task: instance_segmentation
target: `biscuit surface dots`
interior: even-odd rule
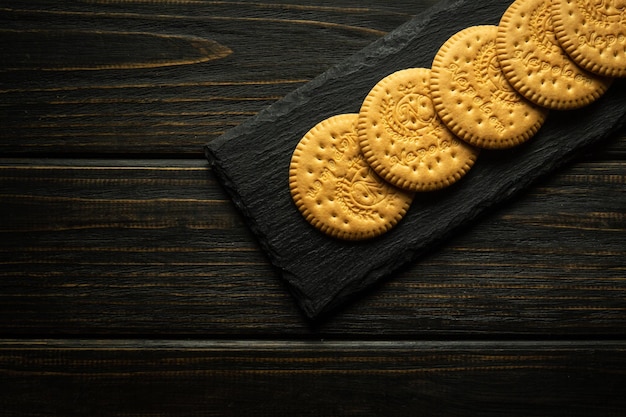
[[[485,25],[470,27],[459,32],[446,41],[438,51],[433,62],[431,76],[431,89],[436,111],[446,126],[460,138],[477,147],[492,149],[508,148],[522,143],[531,138],[542,125],[547,115],[547,110],[526,100],[506,80],[499,63],[496,50],[497,26]]]
[[[516,0],[505,12],[498,26],[497,46],[498,58],[507,79],[513,87],[529,100],[544,107],[562,110],[578,108],[589,104],[601,96],[611,84],[611,79],[592,74],[576,65],[558,43],[553,27],[551,3],[544,0]]]
[[[542,126],[550,110],[564,111],[583,107],[598,99],[609,89],[614,77],[626,76],[626,0],[514,0],[501,17],[498,25],[470,26],[456,33],[441,45],[434,57],[431,68],[407,68],[391,73],[375,83],[363,101],[358,113],[336,115],[318,123],[301,138],[292,155],[289,171],[289,185],[292,198],[304,218],[317,229],[338,239],[361,240],[379,236],[394,227],[406,214],[416,193],[440,190],[461,180],[476,163],[481,148],[492,150],[490,157],[497,157],[495,150],[508,149],[530,140]]]
[[[399,189],[381,179],[365,161],[357,138],[356,127],[359,114],[343,114],[334,116],[319,123],[304,135],[293,153],[289,170],[290,189],[294,202],[307,221],[323,232],[337,238],[349,240],[358,240],[375,237],[389,230],[404,216],[413,198],[413,194]]]
[[[564,49],[578,65],[593,73],[611,77],[626,77],[626,0],[553,0],[551,13],[556,37]]]
[[[473,166],[479,151],[455,137],[441,122],[434,109],[430,94],[430,70],[423,68],[411,68],[394,73],[386,77],[376,84],[364,101],[359,114],[358,131],[360,143],[366,160],[381,177],[398,187],[414,191],[429,191],[443,188],[452,184],[462,177]]]

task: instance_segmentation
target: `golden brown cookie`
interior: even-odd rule
[[[500,64],[509,83],[527,99],[543,107],[562,110],[578,108],[589,104],[601,96],[610,86],[612,79],[592,74],[576,65],[561,47],[555,36],[551,16],[551,2],[543,0],[516,0],[505,12],[499,24],[497,40],[497,50]]]
[[[556,37],[563,48],[579,66],[589,71],[600,75],[612,77],[626,77],[626,0],[553,0],[552,5],[552,19]]]
[[[405,214],[413,198],[413,193],[401,190],[386,182],[377,175],[366,162],[361,152],[356,132],[357,114],[344,114],[331,117],[319,123],[306,133],[297,146],[292,156],[289,173],[290,189],[294,202],[305,218],[314,226],[325,233],[341,239],[352,240],[359,240],[378,236],[393,227]]]
[[[431,79],[431,92],[436,111],[449,129],[460,138],[473,145],[481,148],[498,149],[508,148],[522,143],[533,137],[543,123],[547,115],[547,110],[530,102],[513,89],[504,76],[496,54],[496,40],[498,27],[490,25],[468,27],[454,35],[444,43],[437,53],[432,64]]]
[[[445,127],[436,114],[430,95],[430,70],[423,68],[412,68],[399,71],[384,78],[375,85],[366,97],[360,110],[357,130],[363,154],[371,167],[387,181],[401,188],[413,191],[427,191],[439,189],[451,185],[462,177],[473,166],[479,151],[475,148],[458,139]]]

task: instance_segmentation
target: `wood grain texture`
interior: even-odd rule
[[[590,334],[619,337],[626,326],[626,255],[625,247],[626,162],[581,162],[538,184],[527,193],[484,218],[439,249],[401,271],[324,324],[311,328],[303,319],[266,257],[204,162],[185,161],[124,162],[59,160],[55,161],[5,161],[0,170],[0,328],[4,335],[99,335],[140,334],[173,337],[210,335],[220,337],[278,337],[350,335],[357,337],[373,335],[411,338],[492,335],[562,335],[582,337]]]
[[[76,154],[110,154],[114,153],[201,156],[203,145],[210,139],[218,136],[397,26],[435,1],[355,2],[328,3],[299,1],[264,3],[246,1],[238,2],[170,1],[147,2],[139,0],[107,1],[8,1],[0,4],[0,125],[0,153],[16,155],[35,154],[55,155]]]
[[[626,346],[619,342],[606,342],[602,347],[582,342],[517,343],[483,342],[442,343],[434,342],[221,342],[97,341],[35,340],[29,345],[17,340],[0,343],[0,380],[5,384],[0,400],[4,416],[90,415],[143,416],[157,417],[187,415],[220,416],[308,416],[331,415],[362,416],[402,416],[418,414],[422,416],[523,416],[620,417],[626,405],[626,387],[623,383],[626,366]]]
[[[198,37],[175,35],[167,35],[137,32],[122,32],[66,29],[62,31],[41,29],[23,30],[11,30],[1,29],[0,34],[3,43],[13,46],[12,54],[6,57],[5,71],[69,71],[119,69],[123,70],[197,64],[224,58],[231,54],[232,50],[216,42]],[[126,48],[131,44],[140,44],[144,47],[130,53]]]
[[[587,151],[577,163],[542,181],[509,204],[494,210],[418,263],[414,263],[317,326],[307,323],[201,155],[202,144],[239,124],[433,4],[437,0],[278,0],[273,2],[181,0],[4,0],[0,5],[0,361],[0,416],[24,416],[313,415],[600,416],[623,416],[626,301],[625,233],[626,131]]]

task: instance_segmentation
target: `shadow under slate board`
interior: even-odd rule
[[[370,89],[385,76],[399,70],[412,67],[430,67],[437,50],[450,36],[471,25],[497,24],[511,0],[489,0],[478,2],[471,0],[444,1],[433,7],[277,102],[246,122],[209,143],[205,149],[210,165],[255,234],[273,264],[277,267],[307,318],[314,319],[324,316],[353,298],[360,292],[410,262],[418,262],[420,256],[494,205],[526,188],[539,177],[547,174],[574,157],[581,149],[599,141],[621,127],[626,120],[626,80],[616,80],[606,94],[593,104],[578,110],[551,113],[536,136],[522,146],[500,151],[483,151],[469,173],[453,186],[438,192],[418,193],[405,218],[391,231],[375,239],[359,242],[347,242],[328,237],[310,226],[297,210],[289,191],[289,166],[292,153],[302,136],[317,123],[333,115],[358,112],[361,104]]]

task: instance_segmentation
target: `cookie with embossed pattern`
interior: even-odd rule
[[[327,119],[319,123],[305,134],[294,150],[290,164],[289,179],[291,195],[297,207],[308,222],[326,234],[342,239],[351,240],[360,240],[375,237],[387,231],[397,224],[405,214],[413,199],[413,193],[399,189],[379,177],[366,162],[359,144],[356,129],[358,114],[341,114]]]
[[[610,86],[612,79],[591,73],[579,67],[561,47],[555,36],[551,16],[551,2],[543,0],[516,0],[503,15],[498,26],[497,47],[498,57],[505,76],[511,85],[529,100],[544,107],[562,110],[579,108],[589,104],[599,98]]]
[[[626,0],[553,0],[551,13],[556,37],[563,48],[579,66],[589,71],[600,75],[612,77],[626,77]]]
[[[513,147],[530,139],[541,127],[547,115],[548,110],[531,102],[517,92],[505,78],[497,57],[496,42],[498,27],[494,25],[470,26],[455,34],[445,42],[438,51],[433,61],[431,75],[431,92],[436,111],[446,126],[460,138],[477,147],[492,149],[501,149]]]
[[[460,140],[447,129],[435,112],[430,93],[430,70],[425,68],[411,68],[396,72],[380,80],[371,90],[361,106],[357,128],[362,151],[368,163],[385,180],[401,188],[413,191],[428,191],[440,189],[455,183],[472,167],[479,153],[478,149]]]

